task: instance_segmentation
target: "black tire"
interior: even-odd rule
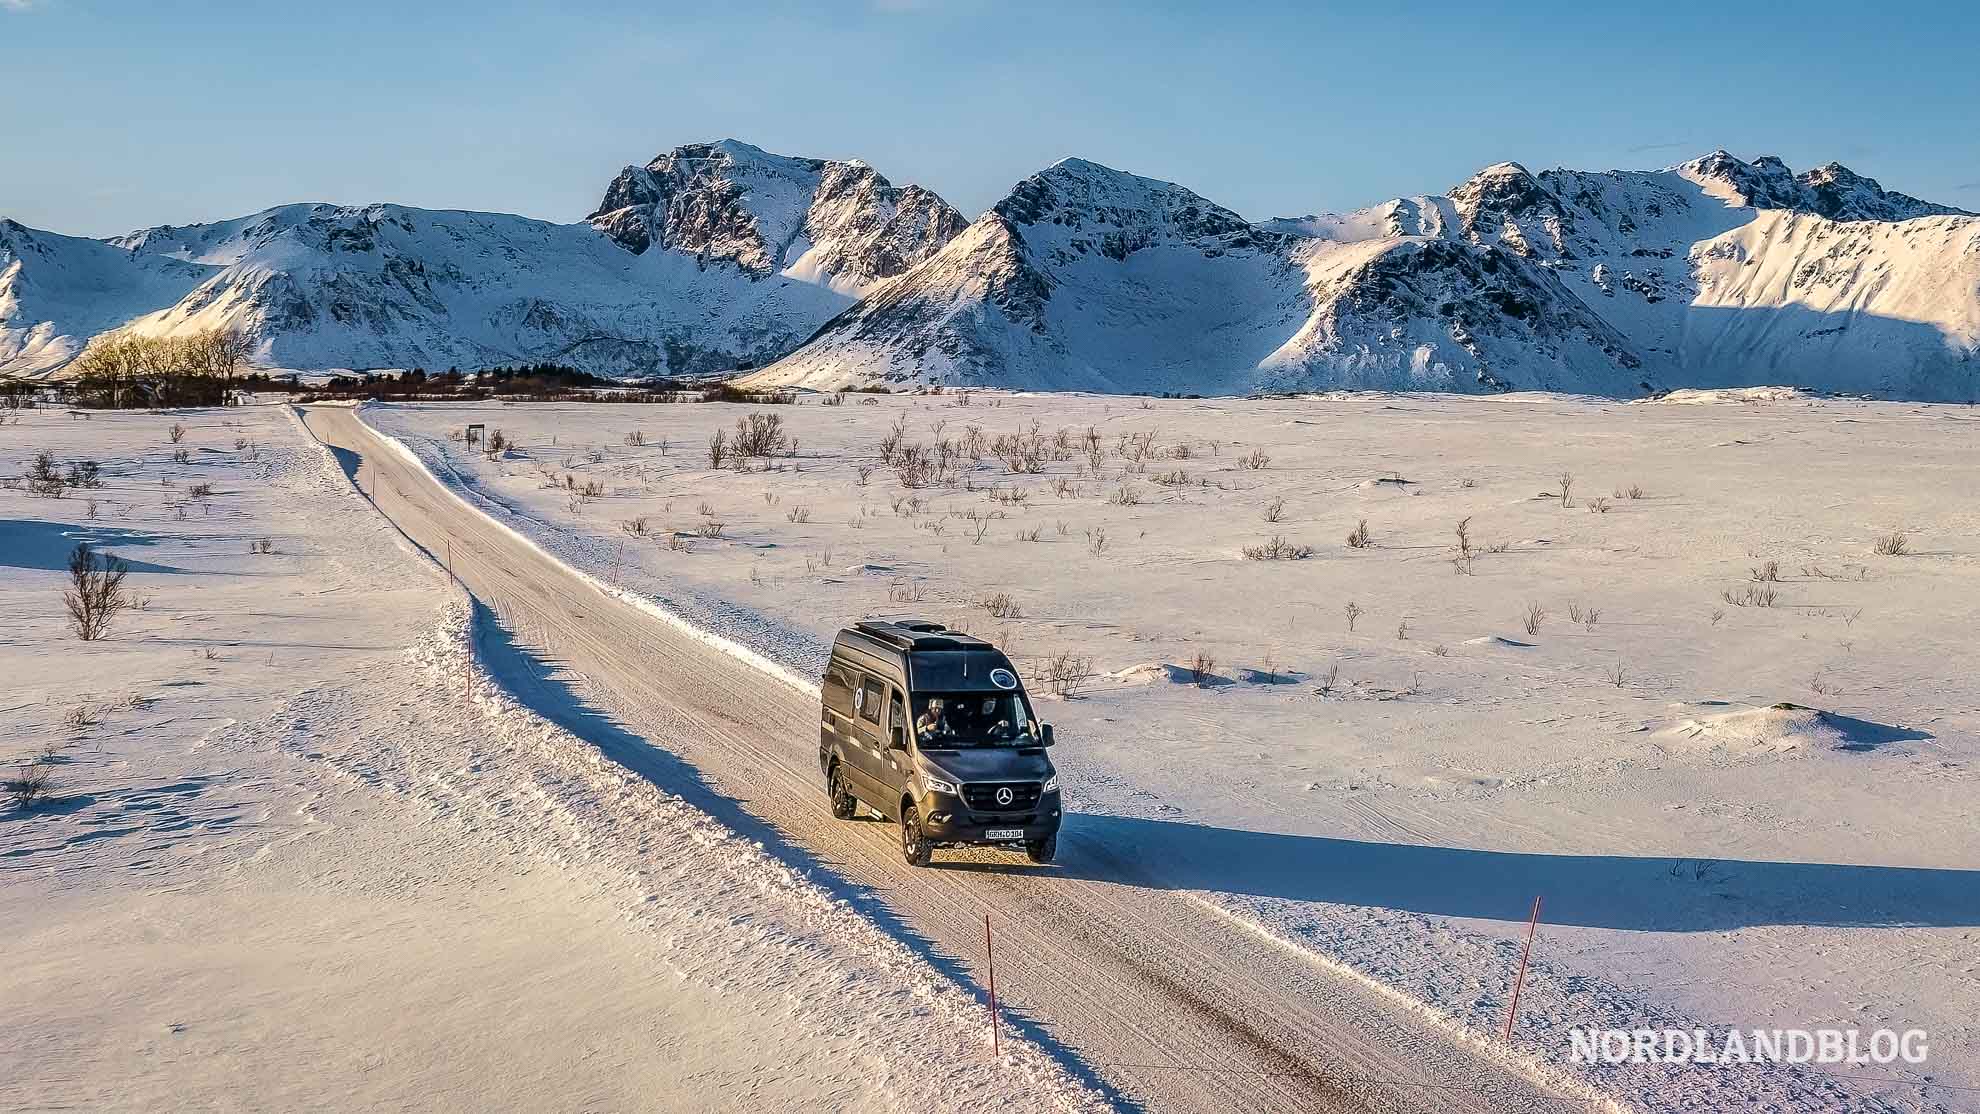
[[[840,766],[834,763],[828,778],[828,790],[832,815],[838,820],[849,820],[858,816],[859,802],[847,784]]]
[[[1054,832],[1043,840],[1026,843],[1026,854],[1031,863],[1046,864],[1052,862],[1056,856],[1057,838],[1058,833]]]
[[[914,806],[908,805],[903,810],[901,820],[901,840],[903,856],[908,865],[919,867],[927,866],[931,862],[932,848],[921,829],[918,813]]]

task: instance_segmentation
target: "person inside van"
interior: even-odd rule
[[[915,728],[917,738],[924,743],[951,736],[953,732],[950,728],[945,715],[945,703],[942,698],[934,697],[926,700],[921,714],[916,721]]]
[[[1006,742],[1028,732],[1030,727],[1022,701],[1008,693],[959,693],[919,697],[921,712],[916,722],[917,738],[925,745],[935,741],[950,741],[962,743]]]

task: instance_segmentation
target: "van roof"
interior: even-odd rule
[[[949,630],[937,621],[911,617],[859,621],[854,629],[890,647],[905,651],[954,651],[995,649],[990,643],[961,632]]]

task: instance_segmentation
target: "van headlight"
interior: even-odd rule
[[[1057,792],[1059,788],[1059,780],[1056,773],[1046,779],[1042,786],[1041,792],[1046,793]]]
[[[954,782],[934,776],[923,770],[922,777],[926,793],[939,793],[959,797],[960,795],[958,787]]]

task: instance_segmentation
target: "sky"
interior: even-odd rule
[[[1896,190],[1980,210],[1980,4],[1924,0],[1879,20],[1866,6],[1813,0],[1785,8],[1676,0],[1640,5],[1576,2],[1118,4],[1072,0],[816,0],[812,3],[433,0],[238,3],[216,0],[0,0],[0,215],[53,231],[102,237],[144,226],[225,218],[296,200],[507,211],[559,222],[583,219],[616,171],[679,144],[733,136],[783,154],[867,160],[896,183],[920,182],[974,216],[1025,176],[1069,154],[1185,185],[1251,219],[1353,208],[1400,195],[1443,191],[1491,162],[1592,169],[1662,167],[1722,146],[1744,157],[1776,153],[1798,169],[1836,159]]]

